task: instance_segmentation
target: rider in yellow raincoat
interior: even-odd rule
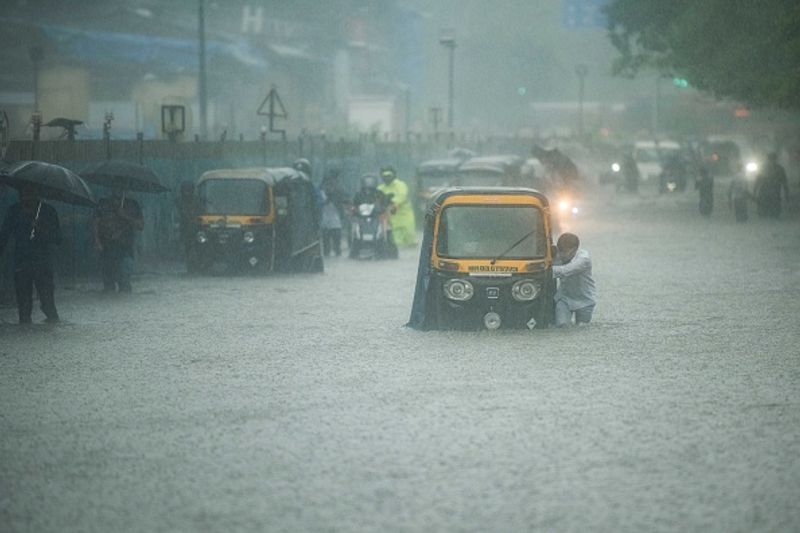
[[[391,227],[395,244],[400,247],[416,245],[416,232],[414,212],[408,194],[408,185],[397,178],[395,169],[390,166],[381,168],[381,177],[384,182],[377,187],[386,196],[391,195],[390,212],[389,222]]]

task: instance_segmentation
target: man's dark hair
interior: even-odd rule
[[[564,233],[558,238],[557,245],[558,249],[574,248],[578,248],[580,245],[580,241],[577,235],[570,233]]]

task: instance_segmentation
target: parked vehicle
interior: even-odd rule
[[[437,191],[443,188],[458,185],[458,169],[465,159],[452,157],[454,158],[436,159],[423,162],[416,168],[416,179],[415,179],[418,213],[421,214],[433,194]]]
[[[323,264],[320,231],[320,211],[313,185],[305,175],[291,168],[216,169],[205,173],[195,182],[199,213],[196,219],[197,231],[195,236],[194,265],[199,272],[212,272],[218,264],[230,271],[291,271],[322,272]]]
[[[548,326],[552,322],[555,285],[552,276],[553,251],[549,202],[543,193],[527,188],[457,187],[442,190],[433,197],[426,212],[419,269],[410,326],[420,329],[458,329],[539,328]]]
[[[493,156],[474,157],[464,162],[458,167],[458,175],[455,186],[466,187],[472,186],[483,187],[502,186],[506,187],[519,186],[526,186],[523,179],[522,172],[524,161],[521,157],[513,155],[497,155]]]

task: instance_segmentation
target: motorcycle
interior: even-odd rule
[[[665,165],[660,175],[659,184],[659,193],[664,193],[681,192],[685,191],[687,184],[687,175],[688,171],[687,166],[679,162],[672,162],[669,164]]]
[[[397,250],[392,239],[386,214],[377,203],[363,203],[356,206],[353,213],[354,220],[351,225],[350,258],[355,259],[381,259],[397,257]]]

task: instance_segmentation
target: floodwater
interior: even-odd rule
[[[797,531],[800,527],[800,237],[797,221],[736,223],[718,195],[715,215],[708,221],[697,214],[696,195],[617,197],[606,190],[570,225],[592,255],[600,300],[590,327],[528,332],[419,332],[406,329],[416,271],[416,254],[407,250],[399,261],[375,263],[330,259],[325,274],[260,277],[191,277],[167,272],[141,274],[130,297],[108,297],[92,290],[56,292],[63,325],[18,327],[14,309],[0,309],[0,531],[15,531]]]

